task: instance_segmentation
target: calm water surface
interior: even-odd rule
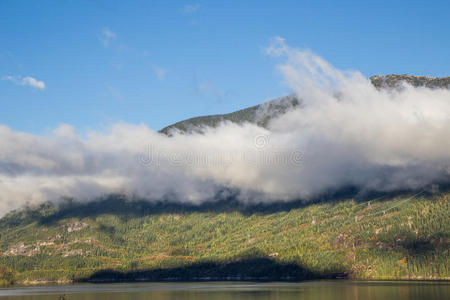
[[[368,300],[372,299],[389,300],[420,299],[450,299],[450,283],[408,282],[369,282],[347,281],[312,281],[297,283],[251,283],[239,282],[231,283],[227,282],[191,283],[142,283],[120,284],[89,284],[60,286],[26,287],[4,288],[0,289],[0,299],[34,299],[39,300],[43,299],[100,300],[113,299],[111,300],[146,299],[166,300],[171,299],[183,300],[187,299],[224,300],[263,299],[311,299],[326,300],[361,299]]]

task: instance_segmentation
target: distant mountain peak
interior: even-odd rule
[[[270,119],[283,114],[294,107],[298,106],[300,102],[296,95],[292,94],[265,102],[261,104],[226,114],[211,115],[191,118],[172,124],[159,131],[170,136],[172,132],[176,131],[184,133],[195,132],[201,133],[207,127],[216,127],[221,123],[226,121],[240,124],[247,123],[245,122],[256,124],[262,127],[266,127]]]
[[[160,132],[170,136],[173,132],[190,133],[195,132],[199,133],[203,132],[206,127],[216,127],[223,122],[227,121],[239,124],[247,123],[252,123],[262,127],[266,127],[271,119],[285,113],[289,110],[299,105],[301,101],[295,94],[289,95],[265,102],[261,104],[226,114],[221,114],[195,117],[178,122],[163,128]],[[390,88],[401,88],[402,83],[407,83],[415,87],[440,88],[450,88],[450,77],[430,77],[392,74],[390,75],[377,75],[370,77],[371,83],[376,87],[381,89]]]

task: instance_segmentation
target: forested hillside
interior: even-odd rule
[[[417,193],[392,196],[368,197],[356,200],[350,198],[321,201],[314,203],[293,203],[247,206],[228,199],[196,206],[186,204],[152,203],[134,200],[130,201],[120,196],[113,196],[93,202],[82,204],[69,201],[59,206],[49,204],[10,213],[0,221],[0,274],[2,284],[85,281],[182,280],[297,280],[312,278],[344,277],[366,279],[450,279],[449,193],[434,194]]]

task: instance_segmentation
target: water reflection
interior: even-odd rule
[[[442,282],[367,282],[345,281],[313,281],[297,283],[204,283],[143,283],[121,284],[94,284],[63,286],[29,287],[0,289],[0,299],[29,300],[57,299],[76,300],[127,300],[131,299],[180,300],[198,299],[203,300],[244,300],[254,299],[263,300],[294,299],[298,300],[307,299],[327,300],[362,299],[366,300],[443,299],[450,299],[450,283]]]

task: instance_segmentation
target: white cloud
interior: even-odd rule
[[[184,6],[183,12],[186,14],[193,14],[197,12],[199,10],[200,6],[197,2],[196,4],[189,4]]]
[[[165,69],[159,67],[155,67],[153,68],[155,73],[155,74],[159,80],[164,80],[168,72],[168,71],[169,70]]]
[[[108,28],[104,28],[101,35],[99,39],[102,43],[104,47],[109,47],[109,45],[111,41],[116,39],[117,37],[116,33],[115,33]]]
[[[115,124],[107,131],[91,131],[84,138],[68,125],[62,125],[49,136],[40,136],[14,131],[4,126],[0,126],[0,215],[25,203],[35,203],[67,196],[82,200],[117,192],[138,196],[153,201],[163,199],[196,203],[209,200],[225,187],[240,191],[237,199],[248,202],[281,201],[310,198],[323,192],[349,185],[357,186],[364,190],[386,191],[421,188],[440,180],[448,182],[450,170],[450,90],[405,87],[401,90],[377,90],[361,73],[340,71],[310,51],[303,51],[290,47],[278,38],[274,43],[270,52],[282,60],[278,67],[286,82],[302,101],[301,105],[269,123],[267,130],[252,124],[223,123],[220,127],[205,130],[204,134],[181,134],[174,132],[173,137],[167,137],[143,125]]]
[[[29,86],[42,90],[44,90],[46,87],[45,83],[34,78],[29,76],[25,77],[17,76],[4,76],[0,79],[12,82],[18,85]]]

